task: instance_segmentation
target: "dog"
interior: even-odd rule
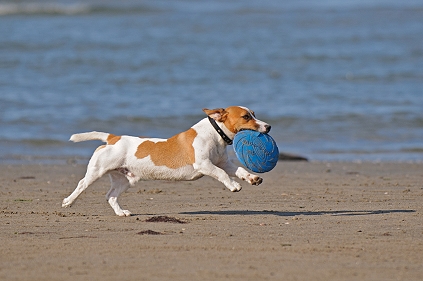
[[[62,207],[69,207],[86,188],[105,174],[109,174],[111,187],[106,196],[108,202],[118,216],[131,216],[131,211],[123,210],[118,203],[118,197],[130,187],[140,180],[196,180],[205,175],[213,177],[222,183],[232,192],[237,192],[241,190],[241,184],[230,177],[237,177],[253,185],[258,185],[262,183],[262,178],[249,172],[242,167],[238,167],[229,160],[226,149],[227,145],[231,144],[236,133],[242,130],[253,130],[263,133],[269,133],[271,125],[257,119],[254,112],[246,107],[238,106],[232,106],[225,109],[221,108],[213,109],[203,109],[207,116],[187,130],[167,139],[134,137],[130,136],[120,136],[96,131],[71,135],[70,141],[77,142],[92,140],[100,140],[106,143],[97,148],[89,161],[85,176],[79,182],[75,190],[63,200]]]

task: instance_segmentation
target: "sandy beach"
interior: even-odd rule
[[[131,217],[117,217],[104,198],[110,184],[108,178],[104,177],[83,193],[71,208],[61,209],[61,200],[75,188],[86,167],[78,165],[45,165],[1,166],[0,173],[1,211],[0,280],[294,280],[423,280],[423,165],[400,163],[334,163],[280,162],[272,172],[263,175],[264,183],[258,187],[244,184],[241,193],[232,193],[217,181],[207,177],[191,182],[148,181],[139,183],[121,197],[121,205],[134,213]]]

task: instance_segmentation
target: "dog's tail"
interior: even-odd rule
[[[94,131],[93,132],[89,132],[85,133],[74,134],[70,137],[70,141],[77,142],[87,141],[90,140],[100,140],[107,143],[108,139],[111,134],[102,132],[98,132]]]

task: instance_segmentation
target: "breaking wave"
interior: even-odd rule
[[[116,14],[125,13],[138,13],[157,12],[157,10],[152,8],[140,6],[118,6],[103,4],[68,3],[70,4],[60,3],[4,3],[0,5],[0,16],[15,15],[78,15],[102,13]]]

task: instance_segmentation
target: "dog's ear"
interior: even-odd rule
[[[225,121],[227,116],[227,112],[223,108],[211,109],[204,108],[203,111],[211,118],[215,120],[220,122],[224,122]]]

